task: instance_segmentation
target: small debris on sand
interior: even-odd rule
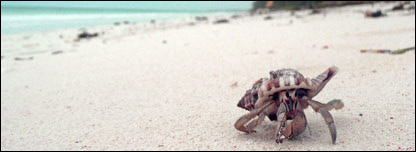
[[[321,48],[323,49],[327,49],[330,48],[326,45],[325,45]]]
[[[361,53],[391,53],[391,51],[389,50],[385,50],[381,49],[377,50],[367,50],[363,49],[365,50],[360,50]]]
[[[54,55],[61,54],[64,52],[61,50],[57,51],[55,51],[50,54]]]
[[[34,48],[40,45],[37,43],[29,43],[31,44],[26,44],[22,45],[22,47],[32,49],[30,48]]]
[[[197,21],[206,21],[209,19],[205,16],[196,16],[195,19]]]
[[[273,50],[270,50],[266,53],[271,54],[275,53],[274,52]]]
[[[318,14],[322,12],[321,11],[317,9],[313,9],[309,14],[310,15]]]
[[[404,10],[404,3],[399,3],[399,4],[394,6],[392,9],[392,11]]]
[[[93,33],[83,32],[79,34],[77,39],[76,40],[87,39],[94,38],[92,37],[97,37],[98,35],[98,33]]]
[[[271,16],[267,16],[263,19],[266,20],[270,20],[274,18]]]
[[[238,82],[236,82],[231,85],[230,86],[231,88],[235,88],[238,87]]]
[[[372,12],[369,11],[365,12],[365,17],[372,18],[376,18],[386,16],[386,14],[382,13],[379,9],[378,11]]]
[[[229,23],[229,20],[225,19],[221,19],[214,21],[213,24],[220,24],[225,23]]]
[[[360,113],[359,116],[363,117],[362,116],[364,115]]]
[[[25,58],[21,57],[15,57],[14,60],[19,61],[31,60],[35,59],[32,57]]]
[[[232,15],[231,17],[232,19],[236,19],[241,17],[241,15]]]
[[[402,54],[408,51],[415,50],[415,46],[406,48],[402,49],[394,50],[390,53],[393,54]]]
[[[384,49],[368,50],[369,49],[360,50],[361,53],[380,53],[395,54],[402,54],[408,51],[415,50],[415,47],[409,47],[407,48],[395,50]]]

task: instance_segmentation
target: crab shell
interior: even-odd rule
[[[296,89],[317,90],[316,85],[313,85],[311,80],[309,78],[305,78],[302,74],[297,71],[293,69],[280,69],[282,70],[270,71],[270,78],[262,78],[256,81],[253,85],[251,89],[247,90],[245,95],[241,99],[237,105],[237,106],[250,111],[257,108],[262,105],[267,101],[271,99],[273,94],[277,92],[288,90]]]

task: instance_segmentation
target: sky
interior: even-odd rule
[[[28,2],[20,1],[1,1],[1,6],[33,6],[56,7],[81,8],[111,8],[118,9],[122,8],[131,9],[140,9],[163,10],[249,10],[252,6],[253,1],[26,1]]]

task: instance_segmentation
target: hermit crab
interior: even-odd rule
[[[270,78],[261,78],[254,83],[251,89],[247,90],[245,94],[238,103],[237,106],[250,111],[249,113],[242,116],[235,122],[235,128],[240,131],[248,133],[257,132],[253,129],[262,123],[266,116],[273,121],[277,121],[277,125],[274,134],[277,143],[282,143],[284,139],[290,139],[302,133],[307,126],[307,122],[305,114],[303,110],[310,106],[312,107],[315,112],[319,112],[328,126],[332,139],[332,144],[336,144],[336,129],[333,118],[329,111],[333,109],[341,109],[344,105],[341,100],[335,99],[325,104],[319,102],[312,99],[314,98],[335,75],[338,71],[338,67],[332,66],[323,73],[312,79],[306,78],[300,73],[293,69],[282,69],[274,71],[270,71]],[[247,126],[245,125],[248,121],[252,120]],[[292,120],[289,125],[288,120]],[[258,119],[254,119],[257,115]]]

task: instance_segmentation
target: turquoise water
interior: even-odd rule
[[[119,4],[114,2],[113,6],[118,6],[110,8],[111,3],[103,3],[102,7],[97,3],[91,3],[95,5],[85,5],[85,3],[75,3],[76,5],[68,2],[64,3],[54,2],[56,3],[42,3],[38,2],[24,3],[4,3],[2,0],[1,13],[1,34],[15,34],[35,32],[42,32],[51,31],[59,29],[72,28],[81,28],[99,25],[111,25],[117,22],[129,21],[131,23],[151,22],[149,20],[156,20],[156,21],[191,17],[194,16],[215,14],[234,13],[246,12],[250,8],[223,8],[227,5],[220,5],[222,8],[215,8],[214,2],[206,3],[205,7],[194,7],[200,5],[204,5],[203,2],[186,4],[181,2],[183,4],[172,2],[168,5],[162,5],[158,6],[152,2],[140,3],[127,2]],[[232,6],[232,3],[228,2],[229,3],[223,3]]]

